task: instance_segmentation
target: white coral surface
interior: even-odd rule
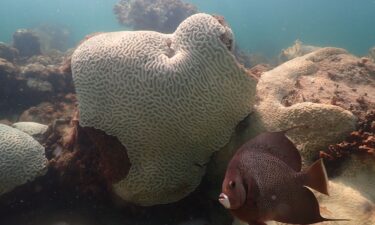
[[[0,195],[12,190],[14,188],[27,182],[32,180],[38,176],[43,174],[45,171],[47,160],[44,154],[44,148],[29,135],[19,130],[6,125],[0,124]]]
[[[79,103],[81,125],[97,128],[117,137],[127,149],[132,166],[127,177],[114,185],[115,192],[124,199],[142,205],[152,205],[172,202],[181,199],[196,188],[205,172],[205,165],[209,160],[212,153],[227,143],[237,123],[250,113],[254,101],[256,80],[250,77],[242,67],[238,65],[230,50],[233,43],[233,34],[229,27],[217,18],[206,14],[197,14],[185,19],[173,34],[165,34],[149,31],[103,33],[88,39],[77,48],[72,57],[72,65],[73,77]]]

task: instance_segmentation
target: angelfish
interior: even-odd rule
[[[229,209],[232,215],[242,221],[252,225],[260,225],[265,224],[264,222],[272,220],[285,223],[298,224],[309,224],[326,221],[334,221],[343,219],[328,219],[321,216],[318,202],[312,191],[307,188],[308,187],[324,194],[328,195],[328,180],[326,171],[322,160],[321,159],[312,164],[307,170],[301,171],[302,164],[300,155],[294,144],[284,135],[289,129],[284,131],[263,133],[250,140],[240,147],[229,163],[222,186],[222,192],[219,197],[219,201],[225,208]]]

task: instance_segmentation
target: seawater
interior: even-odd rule
[[[353,0],[188,0],[188,2],[195,4],[201,12],[223,15],[234,31],[236,41],[241,48],[252,53],[259,53],[269,56],[273,56],[279,53],[281,49],[290,46],[297,38],[307,44],[322,46],[332,46],[344,48],[356,55],[365,55],[370,47],[375,46],[375,0],[363,0],[359,1]],[[60,24],[67,27],[71,32],[70,44],[73,46],[86,35],[95,32],[125,30],[129,29],[119,25],[113,12],[113,7],[117,0],[0,0],[0,41],[11,42],[12,35],[17,28],[31,28],[46,23]]]

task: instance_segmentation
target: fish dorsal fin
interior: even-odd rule
[[[299,224],[309,224],[321,222],[327,220],[320,215],[319,203],[314,195],[310,190],[305,187],[301,187],[296,190],[293,190],[293,195],[290,195],[290,198],[286,200],[277,205],[274,211],[274,216],[273,220],[284,223]]]
[[[270,154],[280,159],[294,170],[298,172],[301,171],[301,166],[302,166],[300,153],[295,146],[285,135],[285,131],[281,131],[277,132],[268,132],[262,133],[257,136],[249,141],[244,145],[245,148],[254,150],[259,151]]]

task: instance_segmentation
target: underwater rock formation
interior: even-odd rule
[[[114,12],[117,16],[119,23],[131,27],[135,30],[151,30],[160,32],[167,33],[173,32],[182,21],[193,14],[197,13],[197,8],[193,5],[189,3],[185,3],[180,0],[120,0],[114,7]]]
[[[30,181],[46,172],[46,166],[47,160],[44,154],[44,148],[35,140],[29,135],[19,130],[6,125],[0,124],[0,195],[10,191],[14,188],[27,182]]]
[[[321,47],[314,46],[308,45],[303,44],[300,40],[296,40],[292,46],[286,49],[283,49],[280,54],[279,56],[279,60],[282,62],[284,62],[307,54],[317,50],[321,48]]]
[[[37,35],[33,31],[25,29],[18,29],[13,35],[13,47],[17,49],[20,57],[30,57],[34,55],[38,55],[41,54],[41,50],[40,41]]]
[[[2,58],[10,62],[14,63],[16,59],[18,56],[18,50],[12,47],[7,45],[7,44],[0,42],[0,58]]]
[[[128,176],[114,185],[115,192],[126,200],[142,205],[151,205],[172,202],[181,199],[196,188],[205,172],[205,164],[209,161],[211,154],[227,143],[237,123],[251,112],[255,96],[256,79],[249,75],[236,61],[232,53],[233,34],[230,28],[221,20],[206,14],[196,14],[183,21],[173,34],[163,34],[149,31],[103,33],[86,40],[74,52],[72,58],[72,68],[79,106],[81,125],[103,130],[108,134],[117,137],[126,148],[132,165]]]
[[[35,56],[30,58],[24,58],[13,63],[4,59],[0,58],[0,97],[0,114],[4,116],[13,115],[38,104],[44,101],[50,101],[57,98],[59,95],[63,95],[74,91],[71,73],[66,72],[61,70],[61,68],[65,55],[61,53],[50,52],[52,54]]]

